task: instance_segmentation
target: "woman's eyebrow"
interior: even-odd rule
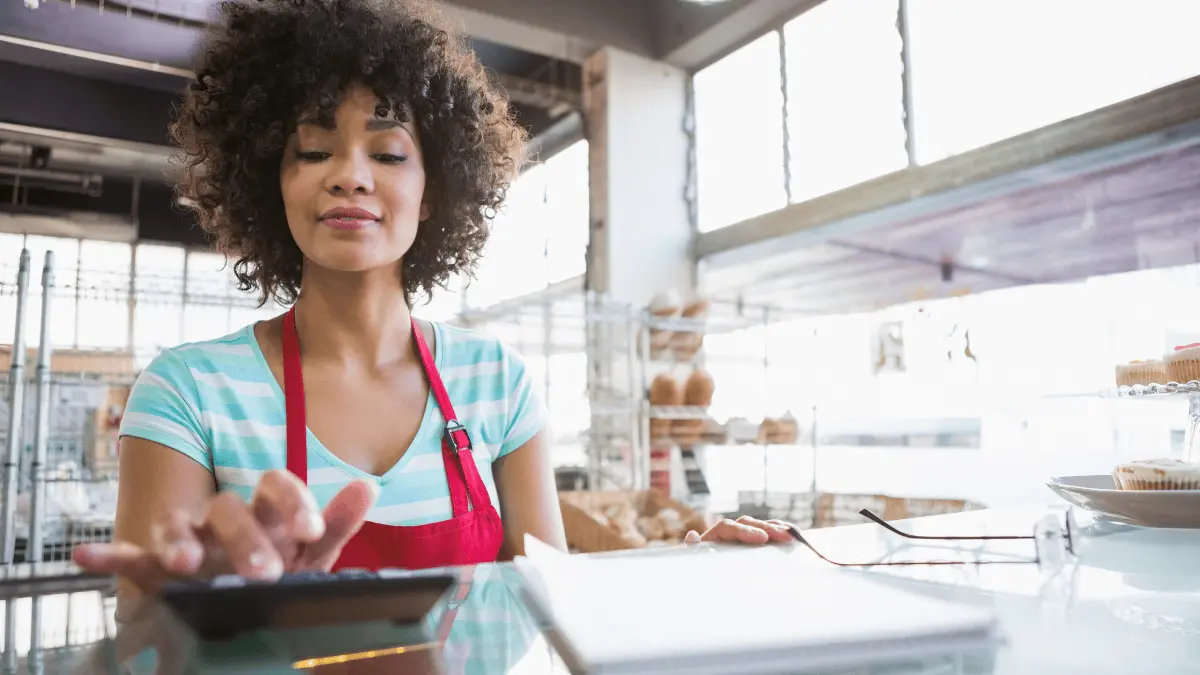
[[[367,122],[367,131],[379,131],[388,130],[396,128],[405,128],[402,122],[394,119],[378,118],[373,118]]]

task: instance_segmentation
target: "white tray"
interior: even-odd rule
[[[1149,527],[1200,528],[1200,490],[1118,490],[1112,475],[1098,475],[1068,476],[1053,478],[1047,484],[1049,488],[1068,502],[1089,511],[1099,518],[1122,523]]]

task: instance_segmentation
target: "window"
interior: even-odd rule
[[[1135,4],[1086,0],[976,0],[909,0],[909,28],[917,160],[926,163],[1036,129],[1200,74],[1200,50],[1195,39],[1195,27],[1200,24],[1200,4],[1192,0],[1144,0]]]
[[[696,131],[695,147],[697,171],[698,228],[704,233],[784,207],[787,201],[784,174],[783,96],[780,73],[779,33],[771,32],[696,74],[694,80],[694,96]]]
[[[787,72],[791,197],[795,203],[848,187],[907,166],[904,123],[902,71],[902,42],[897,26],[898,0],[874,0],[865,3],[852,0],[827,0],[788,23],[784,29]]]
[[[497,215],[475,278],[465,291],[469,307],[480,308],[546,288],[548,284],[582,274],[585,267],[589,225],[588,144],[580,141],[525,172],[510,187],[506,201]]]

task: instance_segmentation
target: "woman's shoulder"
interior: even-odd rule
[[[511,347],[498,337],[482,332],[443,323],[432,322],[438,341],[436,345],[438,364],[446,368],[495,363],[523,367],[523,360],[519,352]]]
[[[257,372],[260,360],[252,324],[227,335],[213,339],[188,342],[161,350],[144,371],[164,375],[171,373],[181,374],[185,372]]]

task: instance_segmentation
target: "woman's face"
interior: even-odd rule
[[[307,260],[329,270],[355,272],[394,266],[412,246],[419,224],[430,215],[424,200],[425,176],[421,149],[415,125],[398,121],[368,88],[356,87],[349,89],[335,112],[334,124],[327,128],[313,119],[301,120],[285,147],[280,173],[283,202],[290,232]]]

